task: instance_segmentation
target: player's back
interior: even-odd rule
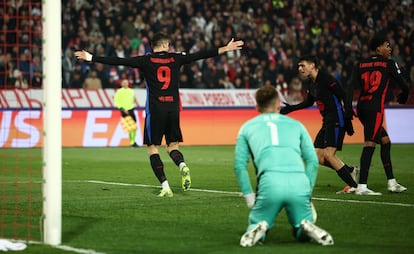
[[[154,53],[138,58],[141,61],[140,68],[143,73],[147,83],[148,101],[150,107],[156,107],[162,110],[179,110],[179,77],[181,64],[179,60],[179,54],[163,52]]]
[[[359,74],[359,87],[361,91],[358,101],[358,108],[362,108],[372,110],[380,111],[383,107],[389,83],[391,66],[389,66],[393,64],[393,61],[381,56],[370,57],[359,62],[358,68]]]
[[[261,114],[247,122],[240,131],[248,141],[249,147],[253,155],[255,165],[256,165],[259,171],[264,170],[288,172],[303,172],[304,170],[301,147],[302,138],[304,129],[302,125],[295,120],[283,115],[272,113],[267,114]]]

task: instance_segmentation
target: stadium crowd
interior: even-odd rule
[[[304,84],[297,74],[297,61],[302,54],[316,54],[320,59],[320,64],[344,84],[348,81],[353,65],[358,58],[369,56],[368,41],[375,32],[382,32],[387,35],[392,46],[392,57],[399,63],[407,77],[414,81],[413,51],[414,47],[414,5],[412,0],[369,0],[365,1],[345,0],[341,1],[325,0],[231,0],[227,1],[205,0],[141,0],[129,1],[107,0],[62,0],[62,88],[118,88],[122,79],[129,79],[132,87],[145,87],[145,83],[139,71],[121,66],[115,67],[99,64],[89,65],[75,60],[74,50],[83,49],[98,55],[129,57],[145,54],[151,51],[149,40],[155,32],[164,32],[170,35],[173,46],[172,51],[194,52],[214,46],[225,45],[232,37],[246,41],[242,51],[228,53],[216,58],[199,61],[184,68],[181,75],[181,88],[229,89],[242,89],[257,88],[267,84],[278,87],[291,104],[302,100]],[[42,56],[41,51],[41,0],[27,1],[14,1],[13,5],[4,3],[0,9],[2,29],[0,39],[0,88],[41,87]]]

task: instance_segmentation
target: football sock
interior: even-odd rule
[[[135,143],[136,131],[135,129],[133,132],[132,130],[129,134],[130,144],[133,145]]]
[[[170,188],[169,184],[167,180],[165,180],[165,181],[161,183],[162,189],[170,189]]]
[[[358,184],[358,189],[361,190],[367,190],[367,184]]]
[[[338,176],[348,185],[352,187],[357,187],[357,183],[352,179],[352,176],[351,176],[347,165],[344,165],[341,169],[337,171]]]
[[[392,178],[394,179],[388,179],[388,185],[393,185],[398,184],[396,180],[397,179]]]
[[[371,163],[373,154],[375,150],[375,147],[364,147],[361,155],[360,162],[360,174],[359,183],[362,184],[366,184],[367,182],[368,177],[368,173]]]
[[[352,173],[354,169],[355,168],[350,166],[346,164],[345,165],[348,170],[350,174],[351,173]]]
[[[394,178],[391,160],[390,151],[391,147],[391,143],[384,143],[386,144],[381,144],[380,150],[381,158],[386,176],[387,176],[387,179],[392,179]]]
[[[180,170],[187,165],[186,164],[185,162],[181,162],[179,165],[179,168]]]
[[[184,162],[184,158],[182,153],[178,150],[174,150],[169,153],[169,154],[171,158],[177,166],[179,166],[181,165],[179,164]]]
[[[160,156],[159,154],[154,154],[150,156],[150,158],[151,166],[153,171],[160,183],[162,183],[167,180],[165,175],[163,162],[161,161]]]

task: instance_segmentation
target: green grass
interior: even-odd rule
[[[396,178],[410,190],[404,194],[389,194],[386,189],[386,180],[379,156],[379,149],[375,152],[369,179],[370,188],[383,192],[383,196],[376,197],[334,194],[345,186],[332,170],[321,166],[314,192],[314,203],[318,212],[318,224],[330,232],[336,241],[334,246],[325,247],[312,243],[299,243],[294,240],[284,212],[279,215],[274,228],[270,230],[264,245],[248,248],[239,248],[239,240],[247,225],[248,210],[242,197],[238,196],[239,188],[233,172],[233,146],[181,147],[192,174],[192,190],[184,193],[180,187],[180,176],[178,170],[164,150],[160,155],[164,162],[167,176],[174,192],[174,198],[160,198],[156,196],[159,191],[158,183],[150,168],[146,148],[63,148],[63,172],[62,245],[83,249],[92,249],[98,252],[112,254],[143,253],[217,253],[319,253],[411,253],[414,249],[414,173],[412,169],[414,145],[392,145],[392,156]],[[362,145],[346,145],[338,156],[350,165],[358,165]],[[22,158],[29,153],[40,159],[41,149],[1,149],[0,158],[12,158],[17,151]],[[30,244],[24,253],[71,253],[66,251],[39,244]],[[3,171],[2,182],[14,181],[17,177],[12,170]],[[30,175],[22,171],[18,177],[20,182],[31,178],[41,180],[36,172]],[[16,168],[16,160],[2,160],[3,168]],[[41,164],[22,160],[18,167],[37,167]],[[1,194],[17,192],[7,184]],[[11,205],[12,201],[5,200],[1,206]],[[214,190],[222,192],[208,192],[202,190]],[[34,202],[33,206],[40,206],[40,202]]]

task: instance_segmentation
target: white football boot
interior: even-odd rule
[[[268,225],[266,221],[261,221],[255,225],[252,229],[248,231],[241,237],[240,241],[240,245],[243,247],[251,247],[255,245],[264,235],[265,237],[266,232],[268,228]]]
[[[334,241],[331,235],[326,231],[320,228],[314,224],[307,220],[303,220],[300,225],[302,229],[304,234],[305,234],[309,237],[314,241],[324,246],[330,245],[334,245]]]

